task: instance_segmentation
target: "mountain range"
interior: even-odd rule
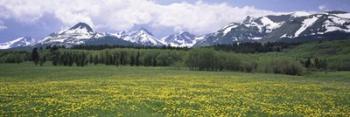
[[[243,22],[237,23],[237,22],[229,24],[216,32],[203,35],[197,36],[188,32],[182,32],[174,34],[161,38],[157,38],[149,31],[143,28],[134,31],[126,32],[125,31],[116,33],[98,32],[94,31],[92,27],[85,23],[79,23],[66,30],[54,33],[51,34],[39,41],[36,41],[29,37],[23,37],[4,43],[0,43],[0,49],[6,49],[30,46],[48,46],[57,45],[69,47],[77,45],[116,45],[131,46],[129,45],[138,46],[154,46],[158,47],[162,46],[183,47],[193,47],[208,46],[222,44],[230,44],[248,42],[259,42],[263,43],[268,42],[300,42],[312,40],[337,39],[343,39],[350,38],[350,13],[339,11],[332,11],[328,12],[320,13],[296,12],[287,14],[269,15],[261,17],[252,17],[248,16]]]

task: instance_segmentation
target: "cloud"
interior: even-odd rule
[[[67,26],[73,25],[78,22],[85,22],[97,28],[105,28],[117,31],[130,29],[137,25],[148,25],[155,28],[160,27],[170,27],[174,30],[183,30],[192,32],[197,34],[201,34],[215,31],[219,28],[229,23],[242,21],[247,16],[259,16],[276,13],[271,11],[258,9],[252,6],[238,7],[231,6],[225,3],[215,4],[211,4],[200,1],[193,3],[184,2],[167,4],[159,4],[153,0],[0,0],[0,14],[5,14],[22,22],[35,22],[46,14],[52,14],[64,24]]]
[[[322,11],[327,11],[327,7],[325,5],[321,5],[317,8]]]
[[[4,25],[4,24],[1,20],[0,23],[0,31],[7,29],[8,27]]]

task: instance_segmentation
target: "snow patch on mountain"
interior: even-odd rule
[[[265,27],[267,32],[269,33],[273,31],[273,30],[278,28],[282,26],[284,22],[278,23],[274,22],[270,19],[266,17],[262,17],[260,20],[262,24],[263,27]],[[260,27],[259,29],[261,29]]]
[[[331,32],[337,31],[350,32],[350,19],[347,19],[335,16],[329,16],[329,18],[326,22],[325,20],[324,26],[326,29],[325,33],[326,31],[326,33]]]
[[[223,28],[223,34],[224,36],[228,34],[226,33],[228,33],[233,29],[238,27],[239,25],[236,23],[232,23],[228,25]]]
[[[242,24],[247,27],[254,27],[258,28],[259,32],[262,33],[269,33],[276,29],[281,27],[284,23],[285,22],[275,22],[270,19],[267,17],[261,17],[257,18],[247,17],[245,21]]]
[[[306,19],[303,21],[301,26],[296,32],[294,36],[295,37],[299,37],[301,33],[303,33],[306,29],[314,24],[319,18],[320,17],[314,16],[313,17]]]

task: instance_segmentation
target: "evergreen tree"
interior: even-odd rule
[[[138,66],[140,65],[140,51],[138,51],[135,59],[135,65]]]
[[[304,66],[307,68],[311,68],[312,62],[311,63],[311,58],[310,57],[305,61]]]
[[[57,47],[54,47],[50,48],[50,50],[52,63],[55,67],[56,66],[60,64],[61,63],[60,60],[61,56],[59,51],[57,51],[59,50],[55,48]]]
[[[321,69],[322,65],[321,67],[321,63],[320,60],[317,58],[315,58],[314,61],[315,66],[317,69]]]
[[[134,54],[135,53],[131,53],[130,58],[130,65],[133,66],[134,66],[136,62],[136,58]]]
[[[38,49],[36,48],[34,48],[32,52],[32,56],[31,56],[33,61],[35,65],[38,65],[39,61],[40,54],[39,56]]]

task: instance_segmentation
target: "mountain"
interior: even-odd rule
[[[124,31],[115,33],[104,33],[96,32],[88,25],[84,23],[78,23],[72,27],[67,30],[57,33],[53,33],[47,37],[46,37],[39,43],[42,45],[56,45],[69,47],[77,45],[116,45],[131,46],[129,45],[136,46],[163,46],[170,45],[176,47],[189,47],[193,46],[196,42],[196,36],[187,32],[184,32],[168,36],[165,38],[160,39],[154,36],[151,32],[144,28],[141,28],[137,30],[128,32]]]
[[[36,42],[33,38],[29,37],[21,37],[19,38],[18,38],[14,40],[8,42],[2,43],[0,43],[0,49],[6,49],[17,48],[21,47],[32,46],[36,44]]]
[[[53,33],[43,39],[40,43],[42,45],[56,45],[70,47],[77,45],[117,45],[128,46],[132,45],[153,46],[161,46],[165,45],[165,44],[155,37],[150,32],[143,28],[137,31],[129,32],[109,33],[105,33],[95,32],[88,24],[84,23],[78,23],[72,27],[67,30],[59,32],[60,33]]]
[[[161,39],[164,42],[168,45],[169,45],[173,47],[191,47],[195,44],[196,44],[198,40],[199,40],[201,39],[195,36],[197,35],[194,35],[188,32],[182,32],[174,34],[173,34],[165,37]]]
[[[98,35],[97,33],[93,31],[93,30],[88,24],[84,23],[79,23],[75,25],[67,30],[56,33],[53,33],[43,39],[40,43],[40,44],[45,45],[59,45],[66,46],[79,45],[84,43],[84,41],[85,41],[92,38],[96,35]]]
[[[247,17],[243,22],[239,23],[232,23],[224,27],[217,32],[208,34],[205,39],[197,43],[196,46],[206,46],[220,44],[230,44],[238,42],[277,42],[281,41],[294,42],[300,42],[309,40],[330,39],[335,39],[346,38],[350,37],[350,14],[345,12],[333,11],[329,12],[313,14],[305,12],[296,12],[288,14],[276,15],[271,15],[255,18],[251,17]]]
[[[40,42],[41,45],[53,45],[64,46],[69,47],[77,45],[84,45],[82,44],[89,45],[132,45],[132,43],[131,42],[127,42],[119,38],[108,33],[105,33],[95,32],[88,24],[84,23],[79,23],[66,30],[57,33],[53,33],[46,37],[41,41]]]
[[[139,30],[128,33],[121,33],[120,36],[123,40],[131,42],[135,44],[146,46],[162,46],[167,45],[167,44],[157,38],[151,33],[147,30],[143,28],[139,29]]]

